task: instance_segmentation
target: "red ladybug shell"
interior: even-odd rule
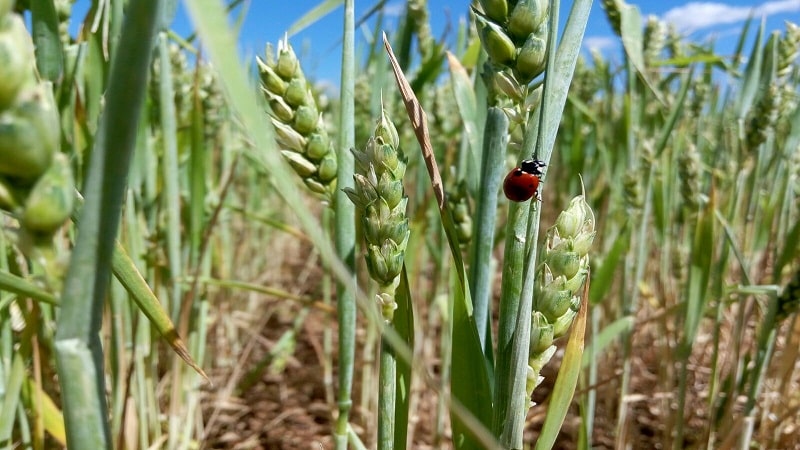
[[[505,178],[503,185],[503,189],[505,194],[508,199],[516,202],[524,202],[537,195],[538,188],[540,181],[540,176],[542,175],[541,168],[545,166],[544,162],[537,160],[525,160],[521,162],[520,166],[512,170]]]

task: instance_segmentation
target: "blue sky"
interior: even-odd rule
[[[693,39],[703,41],[713,39],[717,45],[717,51],[722,55],[731,53],[744,23],[752,12],[757,17],[765,16],[768,30],[784,30],[784,19],[800,24],[800,0],[747,1],[741,0],[729,0],[717,2],[653,1],[629,2],[638,5],[643,16],[655,15],[674,24]],[[339,7],[324,18],[289,39],[301,57],[306,73],[318,81],[326,80],[338,82],[341,46],[337,45],[341,34],[343,8]],[[241,34],[242,50],[247,53],[262,53],[266,42],[277,42],[288,28],[320,0],[297,0],[291,1],[253,0],[249,2],[247,16]],[[594,0],[585,38],[585,46],[599,48],[611,58],[619,57],[618,40],[609,27],[600,1]],[[429,0],[429,8],[434,36],[439,37],[450,22],[450,38],[454,34],[459,20],[467,19],[469,0]],[[397,17],[404,8],[405,1],[390,0],[387,5],[387,15]],[[356,0],[356,18],[360,16],[378,0]],[[357,40],[364,40],[366,35],[357,29]],[[572,2],[562,1],[562,7],[568,7]],[[561,12],[562,18],[567,16],[568,10]],[[393,27],[396,21],[392,20],[388,25]]]
[[[785,19],[800,24],[800,0],[745,1],[741,0],[725,0],[716,2],[680,1],[628,1],[639,7],[643,17],[654,15],[663,20],[674,23],[676,27],[695,41],[715,40],[717,52],[723,55],[731,53],[744,23],[752,12],[758,18],[765,17],[768,30],[783,30]],[[276,44],[288,28],[322,0],[246,0],[247,15],[241,29],[240,49],[244,55],[263,54],[266,42]],[[341,47],[340,42],[343,8],[339,7],[322,19],[290,38],[290,42],[300,56],[306,74],[317,81],[338,83]],[[601,49],[609,58],[619,59],[619,44],[608,25],[599,0],[594,0],[583,46]],[[450,22],[450,38],[452,38],[460,20],[466,20],[470,0],[429,0],[429,9],[434,36],[439,37]],[[406,3],[401,0],[388,0],[385,12],[390,19],[386,30],[391,32]],[[181,8],[174,23],[174,28],[181,36],[191,33],[191,24]],[[363,15],[377,0],[356,0],[356,17]],[[367,38],[366,30],[356,30],[357,45]],[[567,8],[572,2],[562,1],[562,8]],[[565,9],[560,15],[563,19],[569,12]]]

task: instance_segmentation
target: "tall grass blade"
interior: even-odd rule
[[[41,77],[54,82],[62,75],[64,62],[62,46],[59,35],[59,25],[53,0],[32,0],[30,4],[31,12],[32,36],[35,45],[36,65]]]
[[[338,415],[335,426],[336,450],[342,450],[347,448],[347,431],[352,401],[352,388],[355,359],[356,307],[355,289],[356,285],[355,270],[355,229],[356,211],[355,206],[347,197],[343,189],[352,188],[355,164],[351,150],[355,145],[355,32],[355,0],[345,0],[343,23],[342,66],[341,70],[339,132],[336,152],[337,156],[337,189],[334,197],[335,243],[337,254],[352,275],[340,279],[337,284],[338,354]]]
[[[10,443],[15,423],[15,419],[18,409],[22,386],[26,378],[24,357],[21,352],[15,352],[9,366],[6,366],[6,377],[3,381],[5,385],[4,394],[2,400],[2,410],[0,410],[0,443]]]
[[[688,358],[691,347],[704,311],[707,298],[706,293],[709,277],[713,268],[714,245],[717,234],[714,225],[715,221],[713,211],[716,205],[713,200],[708,206],[701,211],[694,231],[692,251],[690,259],[689,278],[686,295],[686,319],[684,325],[683,345],[680,346],[679,354],[681,358]]]
[[[556,52],[550,52],[542,103],[542,129],[538,142],[542,146],[537,148],[536,154],[546,162],[548,162],[555,143],[556,137],[572,79],[592,4],[592,0],[578,0],[572,3],[572,8],[566,22],[565,28]],[[556,30],[556,26],[551,26],[551,30]],[[554,8],[551,15],[556,15]],[[555,31],[551,31],[552,35],[556,35]]]
[[[166,33],[160,32],[158,40],[157,53],[158,57],[159,77],[158,84],[161,131],[160,135],[163,148],[163,157],[161,166],[164,188],[163,193],[160,197],[166,217],[167,225],[165,230],[167,247],[166,252],[170,271],[172,275],[172,284],[170,292],[169,310],[173,321],[179,321],[182,293],[182,287],[179,281],[184,271],[181,240],[181,207],[179,181],[180,177],[179,170],[176,113],[174,98],[173,79]]]
[[[487,110],[481,166],[481,176],[476,198],[476,207],[470,268],[470,288],[473,300],[475,321],[481,344],[490,367],[495,362],[488,357],[492,354],[491,313],[490,300],[493,274],[492,253],[494,246],[498,198],[498,194],[505,166],[506,147],[508,143],[508,118],[500,108],[492,107]]]
[[[753,23],[753,17],[752,13],[745,22],[740,33],[731,59],[733,68],[737,68],[740,63],[743,59],[742,56],[746,43],[750,28]]]
[[[405,450],[407,442],[412,371],[411,362],[399,357],[396,364],[396,384],[394,446],[394,450]],[[393,324],[398,335],[410,348],[414,349],[414,328],[413,303],[408,281],[407,271],[404,264],[400,278],[400,282],[395,295],[395,299],[398,306],[394,313]]]
[[[11,273],[0,271],[0,291],[4,291],[17,294],[21,296],[28,297],[40,302],[56,305],[60,303],[58,298],[27,280]],[[7,306],[4,301],[0,301],[0,312]]]
[[[584,349],[584,342],[588,304],[588,294],[589,276],[587,279],[581,306],[573,324],[568,343],[566,347],[557,378],[549,401],[547,414],[535,446],[535,450],[547,450],[552,448],[560,431],[567,413],[570,407],[582,366],[582,360]]]
[[[463,124],[463,128],[466,135],[466,144],[465,148],[467,155],[466,173],[463,174],[471,193],[477,192],[479,184],[481,137],[483,133],[482,118],[485,114],[485,107],[479,108],[476,93],[471,79],[466,69],[458,59],[448,51],[447,55],[454,97]]]
[[[693,241],[689,263],[688,279],[684,293],[685,303],[683,333],[677,348],[676,355],[680,363],[678,378],[678,406],[676,422],[676,436],[672,446],[676,449],[682,447],[683,438],[685,430],[684,415],[684,407],[687,397],[687,390],[688,366],[693,344],[708,300],[708,289],[713,261],[715,239],[717,234],[714,225],[714,211],[716,205],[713,192],[711,201],[699,211],[699,215],[692,237]]]
[[[591,356],[599,357],[605,349],[618,340],[622,336],[632,331],[635,323],[633,317],[629,316],[624,316],[605,326],[593,339],[586,347],[582,363],[584,367],[593,362],[590,359]]]
[[[455,297],[453,302],[452,335],[451,391],[453,397],[483,425],[486,429],[490,429],[493,415],[492,398],[492,389],[477,331],[471,309],[471,303],[462,295],[460,290],[454,289]],[[451,413],[452,432],[454,447],[460,449],[481,449],[485,448],[481,441],[474,431],[474,427],[456,413]],[[457,277],[451,285],[458,284]]]
[[[765,29],[765,19],[762,19],[761,23],[758,29],[751,53],[747,60],[747,65],[740,83],[739,88],[740,94],[735,97],[734,112],[739,119],[744,119],[754,102],[757,96],[761,81],[761,75],[764,58],[763,44]]]
[[[191,114],[189,168],[189,188],[190,192],[189,215],[189,267],[194,268],[195,274],[201,269],[200,259],[207,242],[204,238],[204,230],[207,237],[213,228],[213,224],[206,224],[207,179],[210,173],[207,161],[214,142],[208,142],[204,134],[207,120],[200,96],[200,88],[198,79],[202,76],[200,65],[195,70],[195,81],[192,92],[193,104]],[[211,217],[216,218],[219,212],[218,208]],[[224,187],[223,196],[227,191],[229,185]]]
[[[24,403],[29,404],[33,402],[38,402],[36,409],[37,413],[41,415],[43,423],[44,429],[52,438],[62,446],[66,446],[66,433],[64,423],[63,415],[56,405],[52,398],[31,378],[27,377],[22,388],[22,399]]]
[[[617,277],[617,270],[624,255],[628,251],[630,242],[630,232],[626,221],[626,226],[613,240],[614,244],[606,253],[601,262],[596,264],[596,268],[593,272],[593,277],[590,292],[590,304],[594,305],[607,298],[608,293]]]
[[[293,36],[324,17],[343,4],[346,0],[324,0],[306,12],[301,18],[296,21],[288,28],[287,33],[288,37]]]
[[[674,134],[676,126],[682,115],[690,87],[693,85],[693,70],[688,70],[681,78],[681,88],[677,94],[676,98],[672,105],[672,108],[668,117],[662,128],[658,141],[656,143],[655,152],[658,157],[664,152]]]
[[[106,291],[111,273],[111,261],[132,152],[134,148],[151,55],[154,47],[155,29],[161,2],[157,0],[143,0],[130,4],[119,42],[119,56],[113,60],[106,97],[106,106],[98,132],[85,185],[85,204],[81,214],[81,222],[65,283],[55,343],[57,365],[61,390],[69,448],[111,449],[112,445],[108,420],[103,364],[104,358],[99,334]]]
[[[140,309],[148,318],[153,326],[164,338],[177,354],[181,358],[200,375],[207,380],[210,381],[204,371],[196,364],[174,326],[169,316],[136,267],[121,244],[116,242],[112,259],[112,269],[115,276],[120,282]]]
[[[430,57],[426,58],[414,74],[414,78],[409,82],[415,92],[427,92],[423,88],[428,85],[435,83],[442,71],[442,65],[446,57],[446,53],[442,45],[438,44],[431,50],[433,52]]]
[[[517,408],[519,400],[513,397],[517,382],[521,381],[523,390],[526,382],[528,355],[522,355],[522,361],[517,361],[523,343],[519,327],[523,315],[531,316],[529,297],[523,300],[523,285],[525,280],[525,262],[526,248],[528,244],[527,233],[531,209],[529,205],[516,202],[510,202],[506,227],[506,234],[502,272],[500,302],[498,314],[499,319],[497,337],[493,397],[493,413],[492,430],[500,439],[505,448],[516,448],[521,438],[520,431],[521,410]],[[520,307],[522,300],[527,304],[527,313]],[[520,380],[516,379],[524,368],[525,372]],[[530,334],[530,324],[527,330],[521,332]],[[529,269],[528,273],[532,277],[534,271]]]
[[[396,380],[399,378],[397,372],[397,359],[393,348],[388,341],[382,338],[380,343],[379,368],[379,388],[378,411],[378,435],[377,450],[393,450],[396,439],[403,439],[396,432],[395,424],[396,422],[395,412],[396,412],[395,404],[398,394]]]
[[[791,262],[791,260],[797,257],[796,249],[800,248],[800,222],[795,222],[787,234],[780,250],[779,256],[775,265],[777,273],[780,273],[781,269]]]

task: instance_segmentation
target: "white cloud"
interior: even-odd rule
[[[691,2],[668,11],[663,15],[662,19],[673,23],[681,30],[685,32],[692,32],[719,25],[737,23],[748,19],[751,15],[757,18],[774,14],[787,13],[800,11],[800,0],[775,0],[765,2],[759,5],[749,6],[732,6],[727,4],[715,2]]]
[[[585,38],[583,42],[583,46],[591,51],[596,51],[603,52],[607,50],[616,47],[620,41],[615,37],[591,36]]]

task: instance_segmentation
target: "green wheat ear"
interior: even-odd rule
[[[448,193],[449,201],[451,205],[453,218],[456,228],[456,232],[459,243],[462,247],[468,245],[472,238],[473,228],[472,216],[474,212],[471,209],[469,201],[469,195],[466,182],[462,180],[455,186],[455,190]]]
[[[366,261],[369,274],[379,285],[378,301],[381,307],[383,318],[391,323],[396,306],[394,294],[398,284],[409,235],[408,220],[405,213],[408,200],[404,192],[402,181],[406,168],[405,160],[398,147],[399,140],[397,131],[384,110],[371,137],[363,150],[353,150],[355,162],[354,187],[345,189],[345,193],[355,205],[362,222],[367,249]]]
[[[502,93],[517,101],[522,88],[543,72],[546,64],[547,46],[549,31],[549,0],[521,0],[509,2],[505,0],[481,0],[480,4],[482,11],[473,7],[480,38],[483,47],[489,57],[489,70],[484,74],[489,77],[488,84],[497,93]],[[491,79],[499,76],[497,80]]]
[[[573,198],[568,208],[561,213],[553,226],[547,230],[545,243],[541,255],[541,263],[537,269],[531,327],[531,339],[527,391],[528,397],[544,378],[540,376],[540,370],[550,359],[555,352],[554,340],[565,335],[577,314],[581,303],[580,290],[584,283],[589,271],[589,252],[596,233],[594,213],[585,201],[584,194]]]
[[[664,49],[667,35],[667,27],[665,23],[661,21],[656,17],[651,15],[648,18],[644,33],[643,52],[645,65],[653,68]]]
[[[52,82],[37,80],[33,43],[21,16],[11,11],[11,1],[0,0],[0,98],[0,208],[10,213],[19,222],[19,233],[15,235],[18,248],[31,261],[36,261],[44,270],[46,283],[51,290],[60,291],[64,272],[63,260],[53,244],[53,237],[68,220],[74,207],[75,185],[69,158],[60,152],[61,131],[58,107],[54,97]]]
[[[328,201],[332,200],[336,185],[337,160],[316,101],[294,51],[287,41],[279,41],[277,57],[273,56],[269,46],[266,53],[266,61],[257,56],[257,64],[260,72],[261,86],[270,107],[270,117],[275,128],[278,143],[281,147],[283,155],[311,191],[322,196]]]
[[[10,11],[12,2],[4,1],[0,5],[0,92],[0,207],[11,213],[18,219],[22,232],[37,243],[49,243],[52,236],[66,221],[72,212],[75,186],[68,158],[60,152],[60,121],[51,83],[38,81],[35,75],[35,61],[33,43],[21,16]]]
[[[12,105],[25,84],[33,82],[34,54],[34,47],[22,17],[14,13],[5,14],[0,10],[0,81],[0,109],[5,109]]]

